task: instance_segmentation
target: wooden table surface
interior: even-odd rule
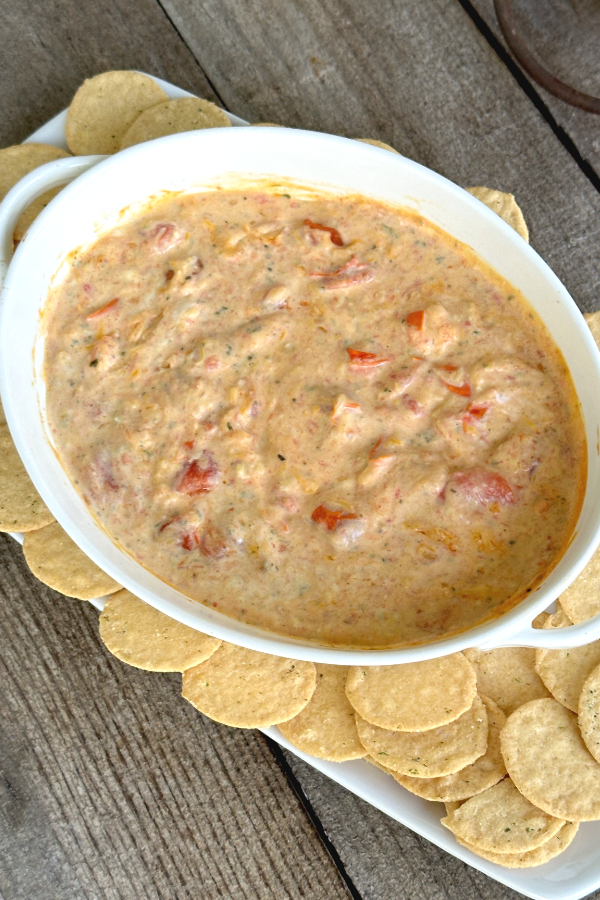
[[[208,722],[180,697],[180,676],[143,673],[118,662],[99,643],[96,610],[43,587],[28,571],[17,543],[0,535],[0,893],[2,900],[211,900],[215,898],[320,898],[505,900],[518,896],[397,824],[257,734]],[[68,103],[81,80],[106,69],[143,69],[217,102],[246,119],[382,140],[462,185],[481,184],[515,192],[530,226],[532,244],[556,271],[583,310],[598,308],[600,291],[600,117],[574,110],[528,81],[508,55],[490,0],[59,0],[0,0],[0,147],[19,142]],[[544,63],[572,84],[600,96],[600,9],[596,0],[513,0],[519,21]]]

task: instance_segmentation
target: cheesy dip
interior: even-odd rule
[[[408,645],[459,632],[512,608],[556,564],[570,539],[581,504],[586,462],[584,428],[569,372],[545,328],[521,295],[461,244],[417,215],[358,196],[335,197],[256,189],[167,196],[70,257],[67,271],[53,287],[44,313],[47,416],[58,457],[89,508],[116,543],[152,572],[190,597],[233,618],[273,632],[331,646],[373,648]]]

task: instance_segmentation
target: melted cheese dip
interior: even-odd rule
[[[411,644],[464,630],[510,608],[555,565],[569,541],[580,507],[585,471],[585,438],[574,390],[562,357],[538,318],[519,294],[464,246],[415,215],[359,197],[300,199],[279,191],[221,192],[169,197],[70,258],[68,272],[51,292],[45,314],[47,414],[57,452],[74,485],[112,538],[139,562],[190,597],[233,618],[275,632],[328,645],[373,648]]]

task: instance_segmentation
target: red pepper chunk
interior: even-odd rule
[[[303,223],[303,224],[315,230],[319,230],[329,232],[332,243],[338,246],[343,246],[343,240],[338,230],[334,228],[326,226],[322,224],[313,222],[307,218]]]
[[[208,522],[198,542],[201,553],[205,556],[215,559],[220,559],[229,554],[229,548],[222,532],[210,522]]]
[[[199,545],[199,538],[197,533],[194,529],[193,531],[187,532],[181,535],[180,542],[181,547],[187,551],[191,551],[192,550]]]
[[[454,491],[458,491],[472,500],[484,505],[489,505],[495,503],[511,504],[516,500],[513,490],[504,477],[497,473],[476,468],[471,470],[455,473],[448,484]]]
[[[469,384],[465,382],[463,385],[457,386],[445,381],[441,379],[442,383],[447,389],[456,394],[460,396],[467,397],[471,397],[471,389]]]
[[[487,411],[487,406],[478,406],[471,403],[467,408],[463,417],[462,423],[463,430],[465,433],[469,432],[474,434],[476,433],[473,427],[473,421],[476,419],[481,419]]]
[[[184,472],[176,489],[178,493],[183,493],[191,496],[203,493],[208,493],[216,484],[220,475],[220,470],[215,460],[209,452],[204,452],[205,467],[201,467],[197,459],[190,462]]]
[[[321,505],[313,511],[311,516],[312,520],[320,524],[325,524],[328,530],[333,531],[337,526],[340,521],[358,519],[357,515],[353,513],[347,513],[337,510],[328,510],[325,506]]]
[[[424,317],[424,310],[419,310],[409,313],[406,317],[406,323],[416,328],[421,331],[423,327]]]
[[[466,414],[475,418],[482,418],[485,414],[488,407],[484,406],[477,406],[474,404],[469,404],[466,410]]]
[[[188,529],[179,533],[178,538],[179,545],[188,552],[193,550],[201,545],[201,540],[195,527],[191,526]],[[161,533],[170,526],[174,525],[182,520],[183,516],[176,516],[165,521],[159,528],[159,533]]]
[[[376,367],[389,362],[389,358],[379,358],[375,354],[363,351],[347,348],[347,353],[349,354],[351,365],[363,367],[363,368]]]
[[[116,305],[118,301],[118,298],[115,298],[103,307],[90,314],[86,317],[86,321],[91,321],[103,315]]]

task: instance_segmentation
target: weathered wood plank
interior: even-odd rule
[[[76,3],[71,0],[50,0],[41,4],[21,2],[0,4],[0,33],[2,37],[2,52],[0,56],[0,147],[18,143],[69,103],[74,93],[84,79],[107,69],[140,69],[171,81],[186,89],[213,100],[214,94],[200,67],[159,5],[153,0],[112,0],[100,3],[86,2]]]
[[[504,886],[433,845],[405,827],[381,814],[371,806],[285,751],[285,756],[331,840],[337,848],[347,872],[364,900],[388,900],[392,897],[405,897],[411,900],[517,900],[523,895]],[[600,891],[590,895],[590,900],[599,900]]]
[[[600,197],[456,0],[381,0],[376,4],[363,0],[304,0],[279,5],[275,14],[269,0],[251,0],[243,5],[233,0],[161,0],[228,108],[252,121],[268,121],[347,135],[376,137],[461,184],[482,184],[515,192],[529,222],[533,245],[557,272],[582,308],[593,309],[600,294],[600,269],[596,249],[600,235]]]
[[[384,0],[374,5],[365,0],[305,0],[274,5],[263,0],[169,0],[164,4],[190,50],[152,0],[138,2],[53,0],[38,8],[19,0],[0,9],[0,24],[5,38],[0,66],[1,131],[5,144],[18,140],[67,103],[81,79],[105,68],[134,67],[146,69],[210,97],[203,70],[231,110],[249,118],[387,140],[403,152],[464,184],[480,182],[515,191],[530,221],[534,245],[558,271],[584,308],[597,303],[599,274],[596,250],[600,205],[587,181],[455,0]],[[0,807],[0,890],[5,900],[80,897],[344,897],[342,885],[259,737],[208,724],[178,699],[178,679],[130,671],[98,651],[94,611],[44,591],[20,570],[18,549],[6,543],[0,579],[5,595],[2,690],[8,691],[1,731],[4,785]],[[296,771],[364,897],[504,897],[514,896],[389,820],[299,763]]]
[[[346,887],[261,735],[220,726],[205,719],[180,697],[180,677],[145,673],[126,666],[108,654],[99,641],[96,609],[45,589],[27,570],[19,546],[2,534],[0,540],[0,892],[5,900],[101,900],[188,900],[316,898],[342,900],[348,896]]]
[[[547,0],[543,4],[532,0],[519,0],[512,4],[517,26],[532,53],[547,70],[572,87],[600,98],[600,7],[595,0]],[[575,143],[581,155],[593,168],[600,178],[600,116],[584,112],[567,104],[549,93],[530,79],[535,89],[558,123]],[[508,49],[495,14],[493,0],[469,0],[506,49]]]

